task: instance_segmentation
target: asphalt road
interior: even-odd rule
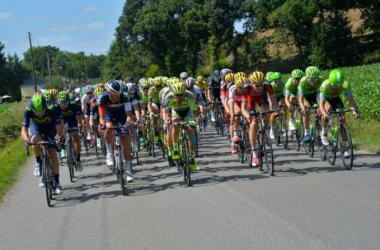
[[[201,157],[197,159],[200,170],[193,173],[194,187],[186,187],[181,174],[159,157],[153,158],[141,153],[142,165],[135,167],[135,182],[128,184],[129,196],[123,196],[115,177],[106,167],[104,158],[97,159],[93,153],[83,156],[84,171],[79,173],[75,183],[70,183],[67,167],[61,167],[61,183],[65,189],[64,194],[58,197],[53,208],[46,206],[45,189],[38,187],[38,178],[33,176],[33,163],[29,165],[17,185],[0,209],[0,249],[156,249],[363,249],[380,249],[380,157],[357,151],[352,171],[345,170],[339,157],[336,166],[331,166],[315,157],[310,159],[303,151],[297,152],[291,147],[286,150],[275,147],[275,161],[276,171],[273,177],[238,162],[236,155],[231,155],[227,140],[217,135],[210,127],[201,137]]]

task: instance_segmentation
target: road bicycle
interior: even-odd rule
[[[276,115],[275,120],[275,122],[273,130],[275,137],[274,141],[276,146],[280,146],[281,145],[286,149],[288,145],[288,128],[285,115],[279,116],[280,115]],[[280,105],[280,108],[284,107],[284,105]]]
[[[263,172],[263,165],[264,161],[269,175],[272,176],[274,175],[274,159],[273,154],[272,141],[269,135],[269,130],[265,128],[265,116],[277,111],[260,112],[256,112],[252,111],[250,113],[250,119],[258,119],[257,127],[256,144],[256,150],[259,163],[258,169]],[[252,152],[247,160],[250,167],[252,163]]]
[[[302,121],[301,117],[300,110],[298,107],[298,104],[291,104],[291,110],[292,108],[296,108],[296,109],[293,116],[293,120],[295,123],[295,130],[291,130],[290,137],[290,138],[293,143],[294,148],[298,151],[300,150],[301,140],[301,125]]]
[[[184,181],[186,181],[188,186],[192,186],[191,174],[190,161],[190,154],[189,141],[186,130],[191,125],[196,125],[198,124],[194,121],[182,121],[178,122],[173,122],[172,125],[176,125],[180,126],[180,136],[178,146],[179,144],[179,156],[180,154],[179,160],[175,160],[178,170],[183,172],[182,173],[184,178]]]
[[[221,110],[220,105],[222,105],[222,102],[220,101],[213,101],[210,103],[215,103],[216,105],[216,107],[214,113],[214,117],[215,121],[214,122],[214,126],[218,135],[224,136],[224,132],[225,124],[222,114],[223,111]]]
[[[251,154],[251,146],[250,144],[248,132],[249,128],[247,124],[246,119],[241,115],[234,115],[234,117],[240,117],[240,121],[239,128],[236,132],[239,138],[239,142],[233,145],[236,147],[238,153],[237,155],[241,163],[242,163],[246,160],[247,156]],[[252,159],[250,159],[250,164],[252,161]]]
[[[324,146],[327,152],[327,159],[330,164],[334,166],[336,159],[336,153],[340,152],[342,160],[344,167],[348,170],[352,170],[354,156],[353,152],[353,148],[352,139],[348,126],[344,123],[342,118],[342,114],[349,112],[353,112],[353,110],[339,110],[333,111],[328,112],[329,119],[328,130],[328,135],[329,145]],[[345,141],[342,139],[345,138]]]
[[[78,129],[71,128],[67,128],[69,129],[66,129],[67,140],[66,147],[66,163],[67,163],[70,175],[70,181],[73,182],[74,182],[75,175],[74,172],[74,167],[76,170],[76,164],[77,166],[76,159],[76,154],[74,148],[74,141],[72,133],[78,131]]]
[[[42,147],[42,170],[43,181],[44,183],[47,202],[48,206],[51,207],[53,206],[52,201],[56,199],[53,197],[56,184],[52,169],[50,158],[48,152],[48,146],[52,144],[55,148],[57,143],[53,142],[47,141],[43,135],[42,141],[35,143],[33,143],[29,142],[28,145],[38,145]],[[27,154],[29,157],[29,148],[27,148]]]

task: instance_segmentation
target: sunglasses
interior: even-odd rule
[[[116,97],[120,96],[121,93],[110,93],[110,96]]]
[[[281,80],[274,80],[274,83],[281,83]]]
[[[89,95],[93,93],[94,92],[86,92],[87,95]]]
[[[143,90],[149,90],[149,88],[143,88]]]
[[[341,87],[341,85],[332,85],[332,88],[337,89]]]
[[[253,86],[257,87],[258,88],[263,86],[263,84],[254,84]]]
[[[299,81],[302,79],[300,78],[294,78],[294,80]]]
[[[66,106],[70,103],[68,102],[63,102],[65,103],[60,103],[60,106]]]
[[[183,94],[177,94],[174,96],[179,97],[183,97],[185,95]]]
[[[35,111],[33,111],[34,114],[38,116],[41,115],[43,115],[45,113],[46,109],[44,109],[44,110],[39,112]]]

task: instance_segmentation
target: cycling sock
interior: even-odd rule
[[[40,165],[42,165],[42,161],[41,156],[37,157],[36,158],[36,162]]]
[[[54,174],[54,176],[55,182],[59,184],[60,183],[59,180],[59,174]]]
[[[77,154],[76,157],[77,162],[81,161],[80,160],[80,154]]]
[[[309,133],[309,129],[305,129],[305,135],[308,135]]]
[[[168,147],[168,155],[171,156],[173,152],[173,147]]]
[[[112,154],[113,150],[111,145],[110,144],[106,144],[107,150],[107,152]]]
[[[257,149],[252,149],[252,155],[253,157],[257,157],[256,150]]]
[[[127,171],[131,172],[131,161],[127,161],[129,160],[125,161],[124,162],[126,167],[127,168],[123,170],[125,171]]]
[[[59,145],[61,146],[61,149],[65,150],[65,145],[63,144]]]
[[[193,132],[192,135],[191,133],[189,137],[190,137],[191,144],[195,145],[196,141],[195,140],[195,135]]]
[[[178,143],[173,143],[173,150],[176,149],[178,150],[179,146],[178,148]]]
[[[322,127],[322,134],[325,134],[323,135],[327,134],[327,127]]]

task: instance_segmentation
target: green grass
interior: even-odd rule
[[[27,159],[26,151],[22,147],[22,139],[20,138],[12,142],[8,143],[6,148],[0,155],[0,203],[2,202],[6,193],[12,188],[13,184],[17,182],[17,179],[20,171],[23,167]]]
[[[357,150],[378,154],[379,156],[380,152],[380,122],[375,120],[362,121],[360,120],[355,120],[351,117],[347,119],[354,145]]]

